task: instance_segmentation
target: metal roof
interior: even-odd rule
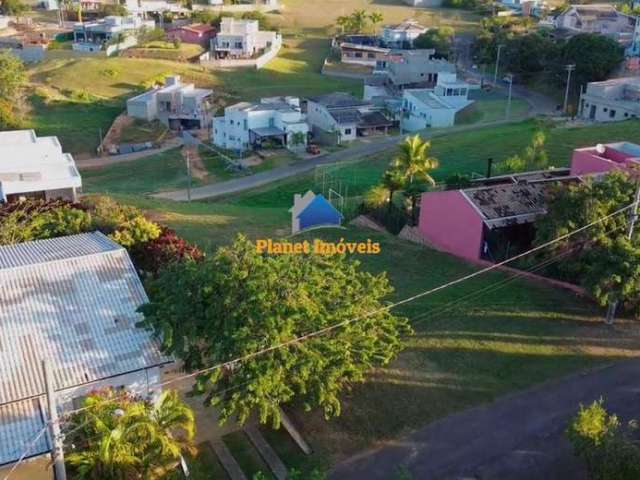
[[[98,232],[0,247],[0,405],[42,395],[45,389],[41,370],[42,357],[51,359],[54,372],[54,389],[59,390],[167,363],[172,360],[160,353],[159,346],[149,333],[134,326],[142,316],[136,312],[137,308],[148,300],[127,251]]]
[[[17,461],[24,453],[26,459],[50,451],[51,447],[49,441],[47,432],[39,436],[37,441],[33,441],[44,427],[45,423],[39,399],[32,399],[0,406],[0,465]],[[33,446],[29,447],[32,442]]]

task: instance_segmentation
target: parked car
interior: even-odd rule
[[[321,153],[321,151],[318,145],[314,144],[309,144],[306,149],[307,153],[314,155],[317,155]]]

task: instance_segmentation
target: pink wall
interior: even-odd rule
[[[624,170],[631,173],[631,164],[636,163],[630,155],[620,151],[607,147],[603,157],[599,156],[595,149],[578,149],[574,150],[571,161],[571,175],[585,175],[608,172],[614,170]]]
[[[177,28],[167,32],[167,39],[172,40],[179,38],[183,43],[199,44],[204,47],[208,47],[211,38],[215,37],[215,30],[205,31],[199,31],[182,28]]]
[[[480,215],[466,199],[460,191],[453,190],[441,192],[427,192],[422,195],[418,228],[423,237],[431,244],[455,255],[472,260],[476,260],[480,258],[483,235],[483,222]]]

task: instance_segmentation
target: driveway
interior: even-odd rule
[[[296,163],[236,179],[195,188],[191,190],[191,200],[214,198],[224,196],[259,187],[276,181],[312,171],[317,167],[322,165],[343,162],[375,154],[394,148],[406,135],[396,135],[385,137],[373,138],[364,143],[329,154],[320,155],[314,158],[300,161]],[[428,139],[450,134],[468,131],[520,121],[534,114],[530,113],[526,117],[522,117],[505,120],[448,128],[440,130],[432,130],[422,133],[423,138]],[[187,190],[178,190],[153,194],[154,197],[178,201],[187,201]]]
[[[574,457],[570,445],[563,436],[568,419],[575,414],[580,403],[588,404],[604,395],[607,408],[621,417],[623,421],[640,416],[640,360],[631,360],[561,379],[527,391],[503,398],[489,405],[476,408],[446,417],[427,426],[406,438],[391,442],[381,448],[365,452],[349,459],[338,465],[329,477],[333,480],[372,480],[393,479],[402,465],[406,466],[414,479],[426,480],[471,479],[494,480],[584,480],[586,474],[581,463]]]

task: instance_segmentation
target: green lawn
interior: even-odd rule
[[[499,92],[491,92],[473,91],[468,97],[475,102],[459,113],[456,117],[456,125],[461,125],[502,120],[506,118],[506,110],[508,103],[507,96]],[[529,109],[529,105],[527,101],[519,98],[512,98],[511,107],[511,118],[516,118],[525,115]]]
[[[188,179],[185,161],[181,154],[179,149],[172,149],[162,153],[131,162],[110,165],[105,167],[82,170],[83,184],[83,191],[87,193],[119,193],[142,194],[166,190],[187,188]],[[194,179],[193,186],[200,184],[200,180]]]
[[[195,456],[189,456],[185,459],[190,473],[189,480],[228,480],[229,478],[226,472],[220,463],[211,446],[207,442],[197,446],[197,452]],[[164,476],[161,480],[183,480],[184,476],[176,470]]]
[[[163,124],[158,121],[149,122],[139,119],[135,119],[131,125],[122,129],[118,138],[119,143],[136,143],[151,142],[155,143],[160,141],[168,132],[168,128]]]
[[[242,470],[246,475],[250,479],[259,474],[262,473],[265,479],[271,479],[273,478],[268,467],[243,431],[238,431],[224,436],[223,440]]]

